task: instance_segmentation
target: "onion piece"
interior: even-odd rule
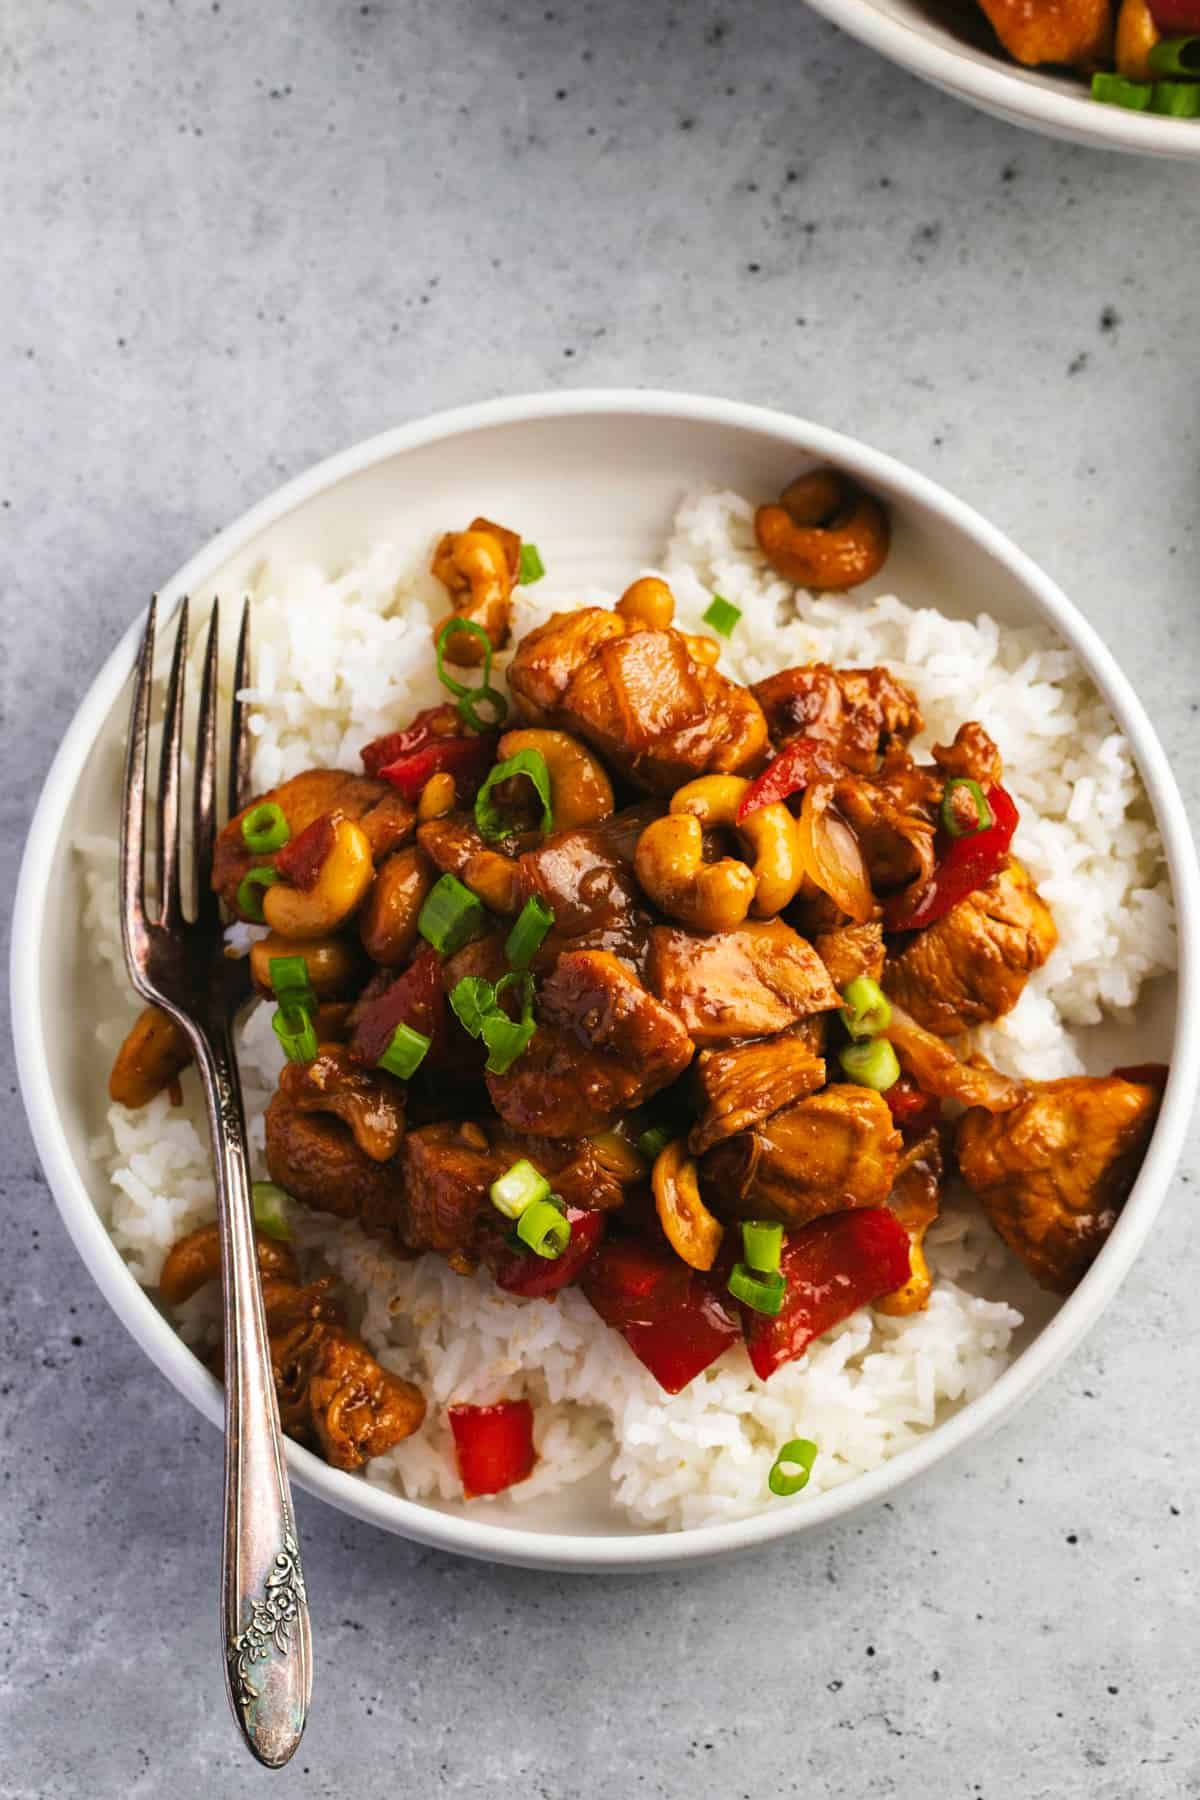
[[[814,885],[833,900],[838,907],[856,923],[865,924],[875,917],[876,907],[863,855],[854,831],[832,806],[833,788],[827,784],[817,784],[805,789],[799,824],[800,853],[805,872]]]
[[[1024,1099],[1027,1091],[1021,1083],[1000,1073],[978,1056],[969,1063],[961,1061],[947,1042],[928,1031],[893,1000],[891,1020],[885,1034],[893,1044],[902,1068],[911,1075],[925,1092],[940,1098],[956,1099],[967,1106],[980,1106],[993,1114],[1010,1110]]]

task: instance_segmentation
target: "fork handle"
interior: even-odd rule
[[[303,1733],[311,1693],[312,1655],[308,1606],[284,1455],[256,1252],[242,1095],[229,1027],[194,1040],[211,1125],[222,1257],[225,1363],[225,1493],[221,1621],[227,1692],[234,1715],[255,1758],[269,1767],[281,1767],[290,1759]]]

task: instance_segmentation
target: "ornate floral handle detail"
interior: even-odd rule
[[[222,1570],[222,1626],[228,1695],[235,1715],[253,1755],[269,1767],[283,1767],[293,1754],[304,1730],[312,1684],[312,1654],[307,1598],[285,1464],[255,1246],[243,1107],[228,1030],[213,1034],[198,1059],[212,1128],[223,1270],[226,1432],[225,1513]]]

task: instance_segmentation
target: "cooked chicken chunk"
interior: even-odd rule
[[[521,641],[507,675],[527,717],[564,728],[583,738],[640,788],[663,793],[708,770],[734,773],[756,767],[767,752],[767,731],[760,707],[750,692],[694,658],[684,635],[672,627],[654,629],[596,607],[556,616]]]
[[[592,827],[551,834],[540,847],[519,858],[523,895],[541,899],[554,913],[554,924],[540,951],[539,964],[549,962],[562,949],[586,947],[611,951],[639,971],[644,963],[651,920],[633,873],[632,861],[620,855],[621,838]]]
[[[835,792],[838,810],[855,833],[876,897],[914,883],[923,882],[932,874],[936,862],[935,841],[944,783],[940,773],[912,763],[903,749],[888,751],[876,775],[850,777],[838,782]]]
[[[1091,68],[1110,57],[1112,37],[1112,10],[1108,0],[979,0],[983,10],[1005,49],[1018,61],[1029,66],[1048,63]]]
[[[951,746],[934,746],[932,752],[934,760],[947,778],[962,778],[974,780],[985,789],[1002,781],[1003,765],[998,748],[982,725],[973,721],[960,724]]]
[[[382,1069],[364,1067],[351,1060],[349,1052],[339,1045],[321,1044],[316,1057],[308,1063],[287,1062],[280,1075],[279,1090],[289,1104],[301,1113],[324,1114],[341,1119],[349,1128],[356,1144],[374,1163],[383,1164],[395,1156],[404,1133],[406,1094],[405,1085]]]
[[[652,931],[648,979],[653,993],[680,1018],[697,1045],[711,1046],[739,1038],[767,1036],[782,1031],[803,1016],[837,1007],[841,1000],[813,946],[780,920],[747,923],[733,930],[704,935],[672,927],[657,927]]]
[[[884,1204],[893,1189],[903,1143],[883,1096],[868,1087],[838,1083],[776,1113],[755,1128],[728,1139],[707,1152],[700,1165],[704,1199],[718,1216],[738,1218],[770,1217],[794,1228],[826,1213]]]
[[[695,1081],[705,1109],[689,1136],[689,1148],[697,1156],[721,1140],[749,1128],[820,1088],[825,1080],[825,1063],[802,1031],[792,1031],[720,1050],[702,1050],[695,1062]]]
[[[411,837],[416,815],[412,806],[385,781],[330,768],[306,770],[252,801],[251,806],[273,801],[284,812],[293,840],[321,818],[337,812],[358,825],[366,837],[376,864]],[[274,864],[275,856],[251,853],[245,845],[240,824],[249,806],[228,821],[215,842],[211,885],[231,911],[236,911],[237,888],[251,866]]]
[[[823,963],[834,986],[843,993],[850,982],[864,976],[879,981],[883,973],[885,953],[882,928],[878,921],[859,925],[849,924],[829,932],[818,934],[814,940],[814,948]]]
[[[418,1387],[382,1368],[360,1340],[329,1318],[324,1302],[324,1281],[307,1288],[264,1293],[273,1370],[284,1430],[300,1441],[312,1443],[331,1466],[348,1471],[381,1454],[416,1431],[425,1419],[425,1402]],[[281,1319],[301,1309],[301,1302],[309,1315],[284,1325]]]
[[[168,1306],[180,1306],[211,1281],[218,1279],[221,1271],[220,1228],[215,1222],[195,1229],[173,1244],[165,1257],[158,1283],[160,1298]],[[269,1281],[293,1283],[299,1278],[294,1255],[288,1244],[256,1230],[255,1237],[257,1259],[264,1284]]]
[[[996,1020],[1015,1007],[1029,975],[1046,961],[1058,938],[1053,918],[1023,867],[1013,859],[938,921],[916,934],[900,954],[889,958],[884,974],[884,988],[925,1028],[941,1036],[956,1036],[969,1028]]]
[[[396,1228],[402,1218],[403,1194],[399,1162],[376,1162],[356,1142],[350,1127],[339,1118],[300,1110],[282,1088],[273,1096],[266,1113],[266,1158],[271,1179],[303,1205],[343,1218],[356,1219],[369,1229],[385,1232]]]
[[[549,1137],[576,1137],[611,1126],[622,1112],[634,1108],[669,1084],[690,1062],[694,1046],[679,1018],[648,993],[615,955],[601,951],[574,951],[563,954],[538,989],[537,1030],[528,1048],[506,1073],[487,1076],[487,1086],[497,1113],[511,1129]]]
[[[753,691],[766,716],[772,737],[782,743],[795,736],[813,737],[831,746],[848,769],[868,774],[876,769],[881,753],[891,741],[906,742],[923,727],[916,695],[884,668],[834,670],[830,665],[818,663],[784,669],[756,683]]]
[[[1029,1084],[1033,1091],[1023,1103],[998,1117],[976,1107],[965,1113],[957,1129],[956,1148],[961,1173],[980,1200],[991,1223],[1042,1286],[1063,1294],[1073,1290],[1105,1243],[1135,1178],[1152,1131],[1160,1097],[1158,1086],[1114,1076],[1080,1076]]]

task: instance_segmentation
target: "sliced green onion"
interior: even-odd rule
[[[537,1029],[533,1016],[533,978],[527,971],[508,973],[496,984],[494,992],[497,1004],[481,1018],[481,1036],[489,1052],[485,1066],[489,1073],[504,1074],[524,1052]],[[511,986],[519,987],[522,1012],[519,1021],[515,1021],[498,1006],[499,996]]]
[[[533,897],[526,902],[505,943],[505,955],[512,968],[518,970],[526,969],[554,923],[555,913],[539,897]]]
[[[1200,115],[1200,86],[1194,81],[1160,80],[1153,84],[1150,110],[1155,114],[1177,117],[1192,118]]]
[[[449,993],[450,1004],[460,1022],[473,1038],[481,1037],[484,1016],[495,1009],[495,990],[492,983],[481,977],[463,977]]]
[[[378,1060],[377,1066],[404,1080],[411,1079],[430,1048],[431,1038],[404,1023],[399,1023],[385,1052]]]
[[[569,1222],[549,1199],[537,1199],[525,1207],[517,1221],[516,1232],[520,1241],[538,1256],[547,1260],[555,1260],[562,1255],[570,1242],[571,1230]]]
[[[290,1240],[293,1234],[286,1212],[288,1197],[282,1189],[271,1181],[256,1181],[251,1184],[251,1197],[255,1226],[267,1236],[283,1241]]]
[[[780,1270],[783,1235],[783,1228],[781,1224],[768,1221],[749,1221],[742,1224],[743,1253],[745,1263],[753,1272],[770,1275]]]
[[[768,1316],[776,1316],[782,1309],[786,1293],[787,1282],[780,1271],[760,1274],[753,1272],[742,1261],[734,1265],[728,1280],[728,1290],[732,1296],[755,1311]]]
[[[520,551],[518,578],[519,584],[525,586],[531,585],[543,578],[546,572],[536,544],[530,543],[522,543]]]
[[[289,1061],[300,1063],[310,1063],[318,1054],[318,1041],[311,1015],[306,1008],[279,1005],[272,1018],[273,1029]]]
[[[884,1092],[891,1088],[899,1078],[901,1072],[895,1051],[887,1038],[878,1037],[853,1043],[842,1048],[839,1058],[843,1071],[856,1083]]]
[[[839,1016],[850,1037],[857,1039],[876,1037],[887,1029],[892,1017],[891,1005],[880,986],[873,978],[862,976],[850,981],[842,995],[844,1004]]]
[[[783,1444],[768,1475],[768,1486],[774,1495],[786,1497],[801,1491],[808,1483],[818,1452],[818,1446],[810,1440],[796,1439]]]
[[[1137,111],[1146,110],[1150,104],[1152,93],[1151,84],[1133,81],[1112,73],[1099,72],[1092,75],[1091,94],[1095,100]]]
[[[237,888],[236,901],[238,911],[253,922],[262,923],[264,919],[261,895],[258,890],[274,884],[281,879],[276,869],[267,865],[249,869]]]
[[[728,638],[742,616],[742,610],[717,593],[703,615],[703,620],[721,635]]]
[[[246,846],[253,854],[264,854],[276,851],[288,843],[292,834],[286,817],[281,807],[275,802],[261,802],[250,809],[243,817],[241,823],[241,833]]]
[[[548,835],[553,829],[553,814],[549,771],[544,758],[539,751],[527,748],[493,767],[480,789],[475,802],[475,822],[482,836],[489,841],[497,841],[510,833],[512,827],[490,798],[492,791],[499,783],[517,776],[525,776],[532,784],[542,805],[541,832]]]
[[[452,874],[441,875],[427,896],[418,915],[418,931],[440,955],[449,955],[458,950],[484,928],[485,918],[482,902]]]
[[[456,615],[451,615],[440,630],[435,643],[435,653],[438,677],[442,683],[457,700],[457,709],[463,721],[478,732],[496,728],[506,719],[509,704],[505,697],[489,684],[494,651],[487,630],[476,622]],[[447,672],[444,663],[446,644],[449,637],[462,631],[478,639],[484,646],[483,676],[480,685],[474,688],[458,681]],[[487,701],[493,716],[486,721],[480,718],[476,709],[482,700]]]
[[[947,834],[954,839],[975,835],[990,828],[994,822],[994,815],[980,784],[973,779],[956,777],[946,782],[941,803],[941,823]],[[973,803],[975,824],[963,824],[956,803],[956,796],[965,792]]]
[[[298,954],[270,958],[268,966],[271,986],[277,1001],[282,1005],[300,1006],[311,1009],[315,1008],[316,998],[309,976],[306,959]]]
[[[639,1152],[648,1162],[653,1163],[662,1152],[674,1139],[679,1134],[666,1125],[657,1125],[646,1130],[637,1138],[637,1147]]]
[[[509,1220],[518,1220],[525,1209],[535,1202],[547,1199],[550,1194],[550,1184],[526,1158],[515,1163],[491,1185],[489,1192],[492,1203]]]
[[[1147,57],[1147,65],[1152,73],[1159,76],[1200,76],[1200,36],[1192,35],[1164,39],[1150,48]]]

